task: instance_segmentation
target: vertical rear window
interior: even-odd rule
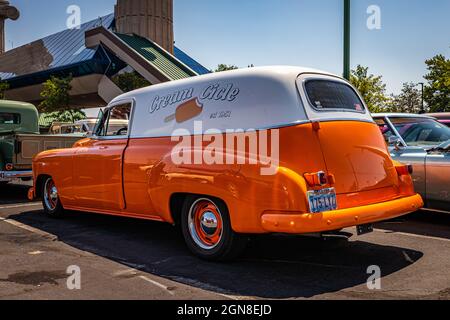
[[[365,109],[362,101],[352,88],[344,83],[326,80],[308,80],[305,85],[306,92],[311,103],[316,110],[321,111],[354,111],[364,113]]]
[[[0,112],[0,124],[20,124],[21,120],[21,118],[20,114],[12,113],[8,113]]]

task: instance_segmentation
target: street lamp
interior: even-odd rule
[[[344,61],[343,66],[344,64],[344,70],[343,75],[345,79],[350,80],[350,61],[351,33],[351,1],[349,0],[344,0]]]
[[[424,84],[423,82],[419,82],[421,83],[416,84],[421,86],[421,109],[420,114],[424,114],[426,113],[424,103]]]

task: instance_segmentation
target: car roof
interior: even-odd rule
[[[445,120],[450,120],[450,112],[443,112],[441,113],[430,113],[426,115],[433,117],[434,117],[438,119]]]
[[[307,74],[307,73],[323,75],[343,79],[333,74],[328,72],[310,68],[294,66],[264,66],[262,67],[252,67],[220,72],[213,73],[162,83],[146,87],[125,93],[114,99],[109,104],[113,104],[118,101],[139,95],[170,88],[175,88],[187,85],[195,85],[198,83],[202,83],[209,80],[218,82],[222,80],[227,80],[228,82],[231,75],[237,79],[262,76],[274,79],[289,79],[293,78],[295,79],[301,74]]]
[[[414,118],[435,119],[434,117],[427,115],[412,114],[404,113],[376,113],[371,115],[374,118],[382,118],[386,117],[393,118]]]

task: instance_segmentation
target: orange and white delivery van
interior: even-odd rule
[[[35,157],[33,166],[35,187],[30,191],[30,198],[41,197],[48,216],[59,217],[65,209],[153,220],[179,225],[190,250],[199,257],[210,260],[223,260],[233,258],[244,248],[248,235],[269,233],[304,234],[329,232],[355,226],[362,232],[369,230],[372,223],[400,216],[417,210],[423,206],[422,198],[414,192],[409,166],[394,162],[391,158],[383,137],[359,94],[346,80],[324,72],[296,67],[262,67],[211,74],[152,86],[119,96],[101,113],[93,136],[77,142],[71,149],[46,151]],[[128,120],[121,129],[109,125],[118,120]]]

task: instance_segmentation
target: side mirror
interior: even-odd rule
[[[389,141],[388,141],[390,146],[394,146],[397,151],[401,150],[403,148],[403,144],[401,140],[401,139],[396,136],[391,136],[390,138],[389,136]]]

